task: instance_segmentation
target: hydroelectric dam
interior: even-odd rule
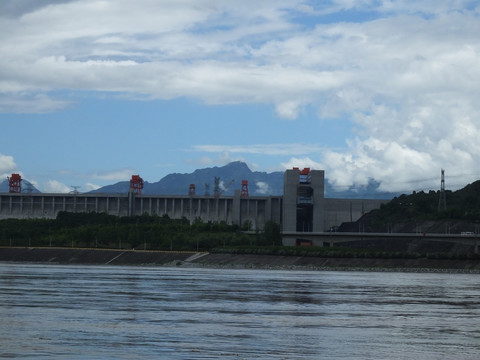
[[[133,191],[123,194],[100,194],[78,193],[59,194],[47,193],[0,193],[0,219],[15,218],[19,219],[36,218],[55,218],[59,212],[96,212],[119,216],[132,216],[145,214],[162,216],[166,215],[172,219],[186,218],[192,222],[197,220],[243,225],[248,221],[250,230],[262,230],[269,220],[282,225],[282,231],[313,232],[326,231],[345,222],[356,221],[365,213],[378,208],[389,200],[324,198],[324,170],[294,169],[285,171],[284,178],[284,196],[246,196],[238,190],[231,196],[183,195],[146,195]]]

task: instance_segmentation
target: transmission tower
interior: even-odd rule
[[[438,209],[439,213],[441,211],[445,211],[446,209],[446,199],[445,186],[444,169],[441,169],[441,184],[439,198]]]

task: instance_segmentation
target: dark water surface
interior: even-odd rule
[[[0,263],[0,358],[117,359],[480,359],[480,277],[476,274],[414,273],[246,270],[145,267],[36,265]]]

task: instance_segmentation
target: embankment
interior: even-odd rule
[[[225,268],[242,268],[320,270],[355,270],[378,271],[443,271],[480,273],[480,260],[429,259],[424,258],[412,259],[355,258],[332,258],[288,256],[230,254],[217,254],[186,252],[176,252],[121,250],[61,248],[0,248],[0,261],[60,264],[122,265],[144,265]]]
[[[80,264],[103,265],[165,265],[176,261],[183,262],[196,253],[191,252],[170,252],[148,251],[124,250],[100,249],[59,248],[58,248],[0,248],[0,261],[17,262],[45,263],[58,264]]]

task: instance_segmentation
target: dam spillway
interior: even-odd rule
[[[60,211],[75,212],[96,212],[119,216],[132,216],[145,214],[162,216],[166,215],[173,219],[185,218],[191,221],[198,219],[202,221],[223,222],[234,224],[243,225],[246,221],[250,221],[252,230],[263,229],[266,221],[273,221],[279,224],[283,224],[283,196],[251,196],[246,198],[238,196],[224,196],[217,198],[205,196],[155,195],[114,194],[30,194],[0,193],[0,219],[17,218],[17,219],[42,218],[54,219]],[[365,213],[379,207],[386,200],[356,199],[336,199],[324,198],[324,210],[323,229],[327,229],[345,222],[356,221]]]
[[[34,218],[55,218],[60,211],[75,212],[96,212],[119,216],[133,216],[145,214],[163,216],[165,215],[173,219],[185,218],[191,221],[198,219],[205,221],[220,222],[224,221],[229,224],[242,224],[246,221],[250,221],[253,229],[260,228],[269,220],[281,223],[281,196],[253,197],[243,198],[239,196],[212,197],[204,196],[181,196],[139,195],[131,192],[127,194],[44,194],[4,193],[0,194],[0,219],[15,218],[21,219]]]

